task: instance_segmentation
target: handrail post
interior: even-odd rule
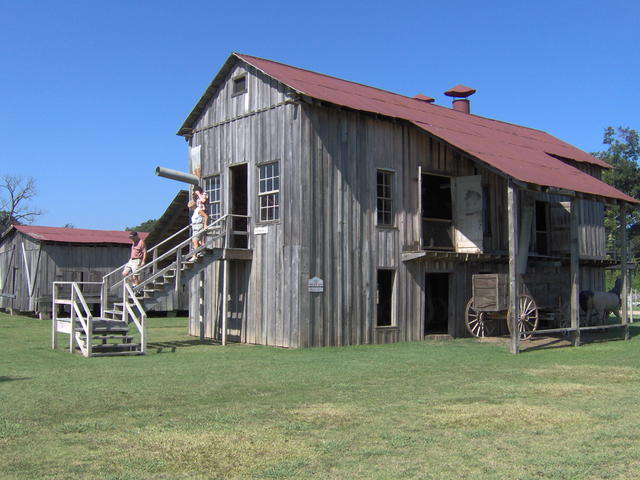
[[[57,311],[56,307],[57,301],[57,283],[53,282],[52,306],[52,331],[51,333],[52,349],[56,349],[57,345],[57,335],[56,337],[57,329]]]
[[[85,312],[87,315],[86,324],[87,328],[86,335],[86,345],[87,357],[91,357],[92,355],[93,328],[92,325],[92,316],[90,312]]]
[[[100,299],[100,316],[105,319],[105,312],[107,307],[107,303],[108,293],[106,283],[103,277],[103,281],[101,286]]]
[[[122,309],[123,310],[122,315],[122,321],[126,323],[128,323],[128,313],[127,309],[128,301],[128,293],[126,279],[123,283],[123,291],[122,298],[123,302]]]
[[[229,214],[225,220],[225,231],[223,249],[228,247],[231,243],[230,244],[230,239],[231,231],[233,227],[233,215]]]
[[[174,290],[176,293],[179,292],[179,285],[181,280],[182,260],[182,255],[181,250],[182,249],[178,248],[176,254],[176,264],[175,281]]]
[[[140,347],[143,354],[146,353],[147,341],[147,334],[146,317],[147,319],[146,313],[142,313],[141,318],[141,326],[142,326],[140,334],[141,338],[141,343]]]
[[[70,284],[71,292],[70,317],[70,336],[69,345],[70,353],[74,353],[75,341],[75,332],[76,314],[74,306],[75,304],[75,291],[73,287],[73,283]]]

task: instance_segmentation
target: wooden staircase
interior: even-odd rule
[[[101,282],[53,282],[52,349],[57,347],[57,333],[69,333],[69,348],[70,352],[79,351],[85,356],[142,355],[146,350],[146,316],[145,305],[152,302],[171,288],[178,289],[182,283],[187,282],[212,262],[223,258],[226,240],[226,220],[229,216],[225,215],[207,227],[205,244],[191,251],[192,236],[180,241],[162,254],[157,254],[159,247],[167,248],[167,243],[185,234],[189,226],[177,232],[148,251],[153,258],[136,273],[142,281],[136,287],[129,283],[131,275],[123,279],[124,265],[106,275]],[[82,291],[90,286],[99,285],[101,293],[99,297],[85,297]],[[58,311],[61,306],[69,311],[67,315],[59,316]],[[99,317],[93,314],[99,308]]]
[[[212,262],[221,258],[223,249],[206,245],[191,252],[188,259],[179,261],[180,269],[176,267],[178,260],[174,261],[170,265],[151,274],[137,286],[132,288],[135,297],[143,307],[147,305],[166,293],[170,288],[178,288],[180,283],[187,282],[195,275]],[[109,303],[102,313],[104,318],[109,319],[120,320],[125,317],[125,303],[122,298],[118,298],[114,301]],[[130,295],[127,301],[132,308],[134,300]],[[117,290],[121,285],[120,281],[115,286]],[[148,266],[153,270],[153,262]],[[115,287],[110,287],[113,292]]]

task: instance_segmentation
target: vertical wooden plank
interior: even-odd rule
[[[630,336],[629,331],[628,304],[628,259],[627,236],[627,220],[626,215],[627,207],[626,203],[621,202],[620,207],[620,218],[619,223],[621,247],[621,273],[622,285],[621,300],[622,314],[624,326],[624,336],[625,340],[629,340]]]
[[[511,340],[510,345],[511,349],[511,353],[515,354],[519,353],[520,345],[520,339],[518,321],[519,317],[518,300],[519,289],[518,288],[519,282],[518,261],[518,203],[517,198],[518,192],[516,187],[511,179],[508,180],[508,198],[509,251],[509,298],[511,330]]]
[[[573,340],[574,346],[579,346],[581,341],[580,336],[579,313],[579,294],[578,290],[579,272],[579,257],[580,253],[579,238],[579,230],[578,221],[580,200],[572,198],[570,202],[570,228],[569,232],[570,258],[570,297],[571,301],[570,310],[570,324],[573,331]]]
[[[227,327],[228,305],[228,299],[229,265],[230,261],[226,260],[223,263],[223,279],[222,310],[222,319],[221,323],[222,331],[222,346],[226,345],[227,337]]]

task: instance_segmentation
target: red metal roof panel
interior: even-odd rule
[[[338,105],[358,110],[406,120],[462,150],[517,180],[534,184],[571,190],[636,203],[635,199],[556,158],[561,157],[580,163],[588,163],[604,168],[611,168],[609,164],[542,131],[465,113],[364,85],[351,82],[267,60],[240,54],[234,54],[240,59],[305,95]]]
[[[42,241],[70,243],[105,244],[117,244],[130,245],[131,241],[128,237],[129,231],[118,231],[96,230],[54,227],[23,225],[13,225],[15,229],[32,238]],[[140,238],[145,239],[148,234],[144,232],[138,232]]]

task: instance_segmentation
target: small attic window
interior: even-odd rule
[[[247,78],[245,73],[232,79],[232,96],[235,96],[243,94],[247,92]]]

